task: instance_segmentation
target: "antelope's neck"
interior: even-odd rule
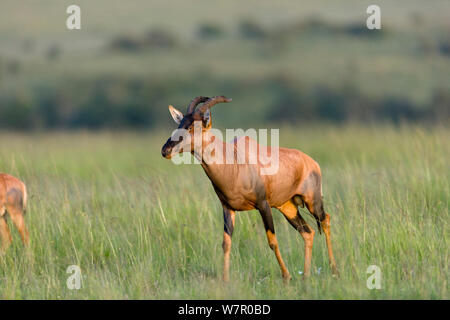
[[[216,158],[218,152],[222,152],[225,157],[226,143],[224,142],[216,136],[210,133],[206,133],[202,140],[201,158],[198,153],[194,153],[194,155],[200,162],[202,167],[210,179],[214,181],[214,178],[222,175],[222,168],[223,170],[222,162]]]

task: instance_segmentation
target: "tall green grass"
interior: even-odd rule
[[[30,231],[31,243],[29,250],[23,250],[17,231],[13,230],[14,241],[9,251],[0,258],[0,299],[110,299],[155,299],[190,298],[211,299],[448,299],[448,282],[449,184],[450,130],[443,127],[429,129],[417,127],[321,127],[281,128],[281,145],[300,149],[315,158],[322,167],[325,208],[332,216],[332,231],[336,258],[342,276],[338,279],[332,278],[328,263],[324,236],[316,233],[312,262],[313,276],[304,282],[299,273],[303,268],[303,241],[278,211],[274,210],[275,227],[283,257],[293,277],[289,285],[284,285],[273,253],[268,247],[261,219],[256,211],[238,213],[232,247],[230,283],[226,286],[221,282],[223,225],[221,207],[207,178],[199,166],[177,165],[160,157],[160,148],[170,132],[128,133],[61,133],[28,135],[0,133],[0,171],[11,173],[23,179],[28,186],[30,199],[26,220]],[[69,290],[66,285],[68,265],[79,265],[84,276],[81,290]],[[372,264],[380,266],[382,273],[382,290],[368,290],[366,268]],[[310,225],[316,226],[313,220],[302,210]]]

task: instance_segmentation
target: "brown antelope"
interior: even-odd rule
[[[25,184],[18,179],[8,174],[0,173],[0,234],[2,242],[2,250],[6,249],[12,242],[12,238],[6,220],[6,212],[8,214],[18,230],[24,245],[27,246],[29,242],[29,238],[28,231],[25,225],[24,216],[26,208],[27,198],[27,193]]]
[[[281,269],[283,278],[287,280],[291,278],[281,256],[274,228],[271,208],[276,208],[281,211],[290,224],[298,231],[304,240],[305,248],[304,277],[309,277],[310,271],[312,250],[315,231],[307,223],[299,213],[298,206],[306,207],[316,220],[319,232],[324,231],[328,250],[329,260],[333,274],[337,275],[338,273],[332,249],[330,230],[330,216],[324,211],[322,198],[321,175],[320,167],[312,158],[298,150],[274,147],[267,147],[257,144],[255,140],[245,137],[237,139],[230,143],[223,142],[211,133],[211,116],[210,109],[214,104],[232,101],[223,96],[217,96],[212,98],[204,97],[197,97],[191,101],[185,115],[170,105],[169,110],[175,122],[179,124],[178,128],[162,147],[162,156],[169,159],[175,154],[183,152],[191,152],[200,162],[222,204],[224,220],[223,247],[224,254],[223,277],[224,281],[229,281],[229,271],[231,240],[235,223],[235,211],[259,210],[264,224],[269,245],[275,254]],[[211,150],[211,146],[225,153],[234,153],[234,158],[241,156],[247,159],[257,157],[256,163],[215,163],[209,160],[205,150]],[[265,149],[268,155],[276,151],[279,157],[278,162],[278,171],[274,174],[262,175],[261,170],[263,165],[258,156],[249,153]],[[201,124],[201,154],[195,148],[194,123]],[[181,129],[187,133],[187,137],[176,137],[174,133]],[[246,146],[239,143],[240,139],[245,139]]]

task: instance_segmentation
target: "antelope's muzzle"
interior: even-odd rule
[[[162,148],[161,153],[164,158],[169,159],[170,159],[172,155],[172,151],[175,146],[178,142],[179,141],[174,141],[169,138]]]

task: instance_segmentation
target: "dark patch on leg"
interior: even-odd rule
[[[262,217],[264,225],[266,231],[268,230],[275,234],[275,233],[272,214],[271,209],[267,201],[264,201],[258,208]]]
[[[308,209],[313,216],[316,220],[319,232],[320,234],[322,231],[321,222],[325,220],[325,212],[323,206],[322,196],[321,189],[321,175],[317,172],[313,171],[305,180],[302,185],[301,191],[303,195],[309,195],[309,199],[308,199],[306,204]]]
[[[322,227],[321,222],[325,220],[326,216],[325,217],[325,212],[323,208],[323,203],[321,197],[317,199],[315,198],[311,200],[306,201],[306,204],[307,208],[312,215],[316,220],[318,228],[320,235],[322,232]]]
[[[323,202],[321,196],[320,198],[315,200],[314,202],[315,212],[318,217],[320,222],[324,221],[326,217],[325,212],[323,206]]]
[[[295,217],[292,219],[287,218],[288,222],[296,229],[301,233],[305,232],[307,233],[311,233],[311,231],[305,220],[303,219],[299,213],[297,213],[296,217]]]
[[[231,237],[233,233],[234,229],[233,222],[231,217],[231,213],[229,209],[225,208],[223,209],[224,223],[224,232],[225,232]]]
[[[314,202],[314,216],[316,220],[318,228],[320,235],[322,232],[322,221],[324,221],[326,217],[325,214],[325,212],[323,206],[323,202],[320,196],[320,199],[315,199]]]

